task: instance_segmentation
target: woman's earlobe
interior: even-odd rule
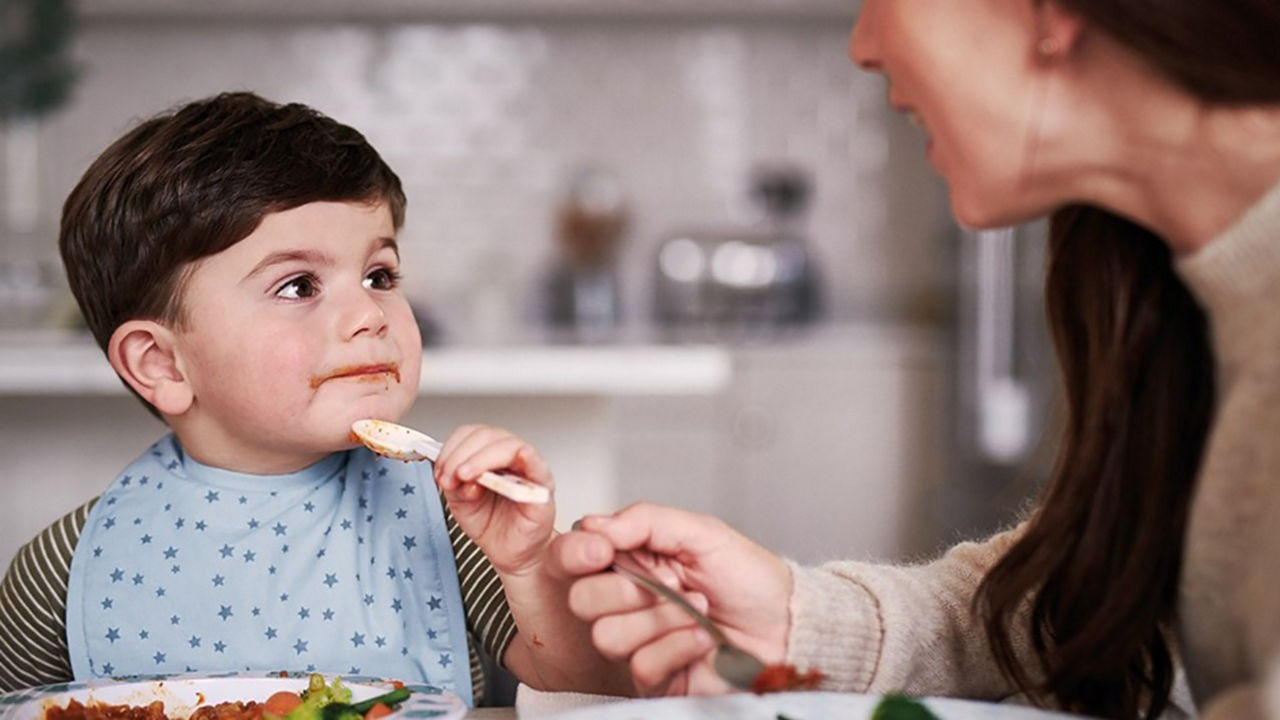
[[[113,333],[108,345],[108,360],[117,373],[140,396],[165,416],[181,415],[190,408],[194,400],[193,390],[182,368],[173,333],[162,324],[149,320],[132,320],[123,324]]]
[[[1084,30],[1084,20],[1079,16],[1064,10],[1052,2],[1045,2],[1040,5],[1037,11],[1034,53],[1037,60],[1042,63],[1052,63],[1073,53]]]

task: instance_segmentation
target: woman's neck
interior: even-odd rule
[[[1050,140],[1045,148],[1047,167],[1056,169],[1060,196],[1105,207],[1142,225],[1165,239],[1176,254],[1190,254],[1209,243],[1280,182],[1280,103],[1263,106],[1209,107],[1115,48],[1098,48],[1098,55],[1109,54],[1107,61],[1089,68],[1091,57],[1064,79],[1064,93],[1056,98]]]
[[[1173,121],[1137,137],[1129,136],[1121,172],[1114,173],[1112,197],[1099,199],[1163,237],[1177,255],[1194,254],[1226,230],[1280,181],[1280,105],[1267,108],[1183,108],[1181,117],[1174,116]]]

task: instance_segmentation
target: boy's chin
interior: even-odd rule
[[[397,422],[408,410],[412,404],[413,398],[399,398],[388,395],[361,398],[343,404],[334,410],[335,418],[340,418],[339,422],[348,430],[351,424],[358,420],[367,419],[375,419],[393,422]]]

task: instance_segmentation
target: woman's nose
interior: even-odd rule
[[[875,28],[877,0],[867,0],[863,4],[851,34],[849,48],[850,59],[858,66],[864,70],[877,73],[881,68],[880,50],[877,32]],[[889,0],[893,2],[899,2],[904,0]]]

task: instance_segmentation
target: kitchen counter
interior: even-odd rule
[[[458,346],[424,349],[420,388],[424,396],[552,396],[699,395],[715,393],[727,386],[732,373],[729,351],[716,346],[667,346],[648,344],[594,345],[547,344],[516,344],[510,345]],[[0,332],[0,396],[125,396],[125,388],[95,343],[87,336],[51,331],[15,332]]]
[[[715,396],[730,385],[732,365],[730,350],[711,346],[664,346],[640,341],[601,345],[574,345],[531,336],[509,345],[446,346],[424,350],[419,401],[401,421],[442,439],[455,427],[470,423],[486,423],[508,428],[532,442],[555,470],[559,525],[565,526],[584,513],[616,509],[618,501],[615,418],[617,401],[625,397],[684,398]],[[0,509],[0,568],[18,547],[46,524],[101,491],[116,473],[166,430],[131,396],[90,337],[69,333],[0,331],[0,483],[6,491],[6,502]]]

